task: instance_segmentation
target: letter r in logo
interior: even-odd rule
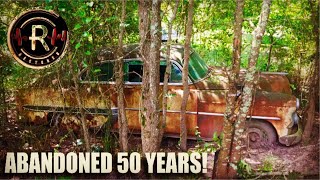
[[[30,39],[28,40],[31,40],[31,49],[34,51],[36,48],[36,41],[39,40],[43,46],[46,51],[49,51],[49,48],[44,39],[47,35],[48,33],[48,29],[43,25],[32,25],[32,36],[28,38]],[[41,36],[36,36],[36,29],[42,29],[43,33]]]

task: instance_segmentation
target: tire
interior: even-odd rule
[[[251,120],[247,122],[247,142],[250,148],[253,149],[264,148],[268,148],[272,147],[275,142],[276,144],[277,139],[277,135],[275,130],[272,125],[271,126],[268,122],[264,122],[259,120]]]

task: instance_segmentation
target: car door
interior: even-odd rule
[[[100,121],[104,121],[99,123],[100,125],[107,121],[109,116],[113,114],[113,121],[116,117],[117,107],[117,92],[115,87],[114,70],[114,61],[106,61],[108,62],[99,63],[92,66],[88,67],[81,72],[80,77],[81,86],[80,87],[80,96],[87,114],[95,115],[87,117],[90,123],[98,123],[90,120],[94,119],[98,119]]]
[[[143,62],[138,59],[132,59],[128,60],[125,60],[124,67],[124,86],[125,104],[126,114],[128,122],[128,126],[130,130],[137,131],[139,131],[141,127],[140,121],[139,120],[140,116],[139,115],[141,107],[141,87],[142,83],[143,67]]]
[[[124,67],[125,71],[125,97],[126,113],[128,121],[129,128],[136,130],[140,129],[139,115],[139,111],[142,107],[141,106],[142,99],[141,98],[141,91],[143,68],[143,63],[139,60],[127,60]],[[166,126],[165,131],[167,135],[172,136],[179,137],[180,131],[180,112],[183,92],[182,77],[181,65],[175,62],[172,62],[171,75],[169,80],[168,89],[168,94],[167,92],[168,100]],[[197,94],[194,86],[190,81],[190,95],[188,99],[186,119],[187,123],[188,135],[194,135],[197,121]],[[163,82],[166,65],[165,61],[162,60],[160,63],[160,89],[159,93],[160,111],[160,117],[162,118],[162,107],[163,87]]]
[[[183,96],[182,72],[182,66],[178,63],[174,61],[171,61],[171,73],[169,78],[168,89],[168,93],[166,94],[167,98],[167,111],[166,126],[165,131],[168,136],[173,136],[180,137],[180,117],[181,107]],[[186,114],[186,118],[187,130],[188,136],[194,136],[197,124],[197,105],[198,107],[197,100],[197,91],[190,79],[189,82],[189,89],[190,91],[187,103]],[[162,94],[163,85],[162,80],[163,82],[166,66],[164,60],[160,66],[160,70],[161,90]],[[161,97],[161,103],[162,101],[162,95]]]
[[[211,140],[215,132],[219,134],[222,132],[224,116],[226,101],[225,102],[226,91],[224,90],[199,90],[198,93],[198,120],[197,122],[201,135],[204,139],[208,139]]]

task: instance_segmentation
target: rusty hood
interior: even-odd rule
[[[291,94],[290,84],[288,78],[286,77],[286,73],[278,72],[257,72],[255,78],[256,76],[256,90],[280,93]],[[231,72],[225,68],[221,67],[214,67],[210,66],[210,71],[207,76],[203,79],[195,83],[196,85],[199,89],[210,90],[227,90],[228,88],[228,84],[229,80],[228,76]],[[237,81],[237,85],[240,90],[243,85],[244,79],[246,72],[245,70],[241,70],[240,73],[239,77],[240,79],[238,83]]]

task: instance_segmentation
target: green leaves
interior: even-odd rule
[[[58,8],[59,11],[64,12],[67,10],[64,8]]]
[[[99,68],[93,70],[94,73],[98,73],[101,72],[101,69]]]
[[[91,55],[91,50],[90,52],[89,50],[84,53],[87,55]]]
[[[74,30],[80,29],[82,26],[80,24],[76,24],[74,27]]]
[[[46,5],[45,10],[52,10],[53,8],[53,6],[47,6]]]
[[[93,7],[94,3],[95,2],[90,1],[92,2],[87,2],[86,4],[88,5],[86,6]]]
[[[86,31],[82,34],[83,37],[87,37],[91,34],[90,33]]]
[[[81,47],[81,43],[79,42],[78,42],[75,47],[75,49],[79,49]]]
[[[222,132],[220,135],[220,137],[217,132],[214,132],[212,140],[214,141],[212,142],[215,142],[220,148],[222,146],[223,134]]]
[[[83,67],[86,68],[88,67],[88,65],[86,61],[83,61],[81,62]]]
[[[82,18],[86,16],[86,13],[84,9],[80,8],[76,13],[76,15]]]
[[[236,169],[238,174],[241,178],[248,179],[253,177],[254,175],[254,173],[251,167],[248,163],[241,159],[237,164],[236,166],[233,164],[231,165],[236,167],[233,167]]]
[[[84,20],[85,23],[88,24],[92,21],[93,17],[86,17]]]

